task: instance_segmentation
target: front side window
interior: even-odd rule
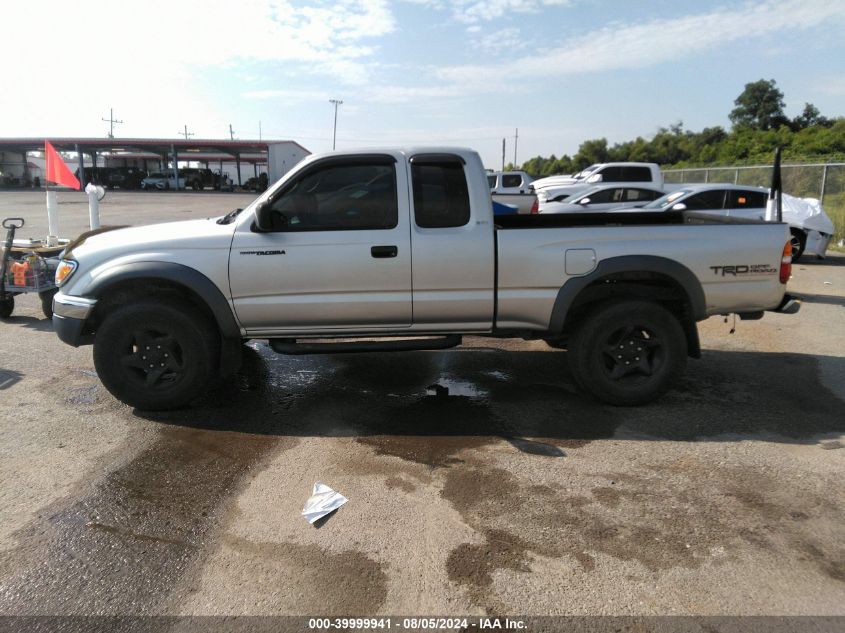
[[[652,201],[659,197],[662,194],[650,190],[642,189],[626,189],[625,201]]]
[[[398,224],[398,207],[394,164],[340,164],[318,167],[310,171],[284,190],[280,197],[271,203],[271,221],[275,230],[294,231],[364,230],[391,229]]]
[[[465,226],[470,220],[470,203],[467,183],[462,162],[442,160],[440,161],[412,161],[412,179],[415,221],[418,226],[424,228],[441,228]]]
[[[724,208],[724,204],[726,191],[717,189],[713,190],[707,190],[691,196],[683,201],[688,210],[711,210]]]
[[[581,200],[587,199],[589,200],[588,204],[594,204],[607,203],[616,201],[615,193],[622,191],[617,189],[604,189],[595,191],[584,196]]]

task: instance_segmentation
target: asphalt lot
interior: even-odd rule
[[[15,314],[0,329],[0,614],[352,614],[845,615],[845,256],[796,263],[790,289],[806,300],[798,316],[767,314],[762,321],[727,323],[717,317],[701,324],[703,359],[691,362],[677,389],[655,405],[622,410],[590,402],[572,385],[565,354],[542,343],[471,338],[458,350],[399,354],[295,357],[276,356],[262,342],[249,343],[242,373],[190,409],[164,414],[139,413],[114,400],[98,382],[88,348],[73,349],[58,342],[34,297],[19,298]],[[252,199],[248,194],[109,193],[103,204],[103,224],[123,224],[219,215]],[[20,215],[28,219],[22,237],[46,233],[43,194],[0,192],[0,217]],[[315,480],[333,486],[350,501],[317,529],[299,515]],[[85,229],[88,208],[83,194],[60,194],[60,224],[66,237]]]

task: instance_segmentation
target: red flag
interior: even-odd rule
[[[78,190],[80,189],[80,183],[61,158],[50,142],[45,140],[45,147],[46,169],[45,180],[51,182]]]

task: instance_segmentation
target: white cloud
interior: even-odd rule
[[[39,3],[37,11],[23,3],[5,7],[0,27],[0,40],[8,50],[26,51],[31,69],[40,74],[50,72],[59,58],[73,68],[76,59],[84,59],[100,72],[116,71],[123,77],[128,69],[150,77],[150,68],[167,71],[172,66],[204,67],[235,64],[239,62],[306,62],[314,64],[312,70],[329,73],[347,82],[363,82],[366,78],[365,61],[377,51],[370,42],[395,30],[395,22],[386,0],[319,0],[306,7],[296,6],[288,0],[244,0],[234,3],[223,0],[147,0],[129,9],[110,0],[49,0]],[[57,55],[57,48],[74,42],[69,55]],[[81,49],[75,42],[87,42]]]
[[[411,3],[425,5],[440,10],[449,8],[454,18],[459,21],[470,24],[485,21],[490,21],[516,13],[535,13],[548,6],[571,6],[571,0],[450,0],[446,2],[442,0],[404,0]]]
[[[486,54],[491,55],[503,54],[507,53],[512,54],[518,51],[524,50],[528,45],[526,38],[518,28],[507,28],[501,29],[478,36],[469,41],[472,47]]]
[[[845,76],[828,76],[815,82],[815,89],[822,94],[837,96],[845,96]]]
[[[822,0],[770,0],[762,3],[748,3],[732,9],[722,8],[711,12],[653,21],[633,26],[615,24],[567,41],[566,45],[517,59],[506,64],[453,66],[437,71],[439,79],[468,86],[473,85],[482,90],[494,79],[514,73],[524,78],[556,76],[646,67],[776,32],[790,33],[845,18],[845,3]]]

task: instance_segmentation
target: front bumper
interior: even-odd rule
[[[53,301],[53,328],[60,340],[75,347],[93,343],[93,335],[83,333],[85,324],[96,304],[96,300],[79,297],[68,296],[58,292]]]

